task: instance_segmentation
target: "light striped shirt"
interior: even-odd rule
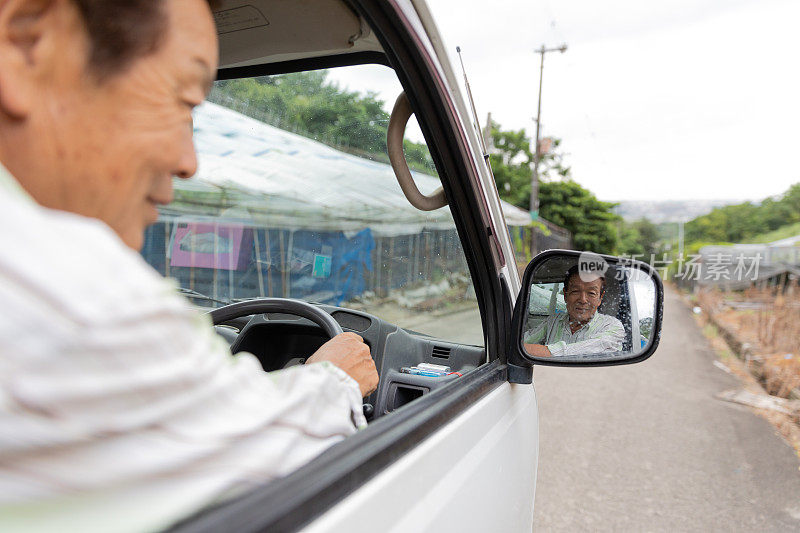
[[[214,332],[208,317],[191,310],[172,282],[163,279],[101,221],[40,207],[0,166],[0,433],[0,531],[135,531],[160,529],[226,495],[289,473],[365,424],[358,383],[333,365],[318,363],[267,374],[251,354],[232,356],[226,343]]]
[[[529,331],[524,335],[525,343],[534,344],[545,344],[554,357],[609,353],[621,351],[625,336],[625,332],[622,323],[614,317],[596,312],[592,319],[575,332],[571,332],[568,313],[561,312],[549,316],[535,328]]]

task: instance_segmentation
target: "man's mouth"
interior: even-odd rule
[[[148,196],[147,201],[155,205],[167,205],[172,202],[173,198],[172,191],[170,191],[170,194],[158,196]]]
[[[148,197],[146,200],[147,204],[151,207],[148,218],[154,223],[158,218],[158,207],[161,205],[166,205],[170,203],[171,199]]]
[[[169,195],[153,196],[147,196],[147,202],[155,206],[166,205],[170,204],[173,200],[173,194],[167,194]]]

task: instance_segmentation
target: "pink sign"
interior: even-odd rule
[[[239,225],[231,224],[225,225],[206,223],[178,223],[173,230],[170,265],[177,267],[186,267],[209,268],[224,270],[245,270],[251,258],[252,229]]]

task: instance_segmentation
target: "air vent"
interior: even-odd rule
[[[451,348],[448,347],[434,346],[432,350],[432,357],[437,358],[444,359],[448,359],[451,351]]]

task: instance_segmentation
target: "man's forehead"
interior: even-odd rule
[[[571,276],[569,283],[570,287],[575,288],[592,288],[596,287],[598,288],[602,287],[602,281],[601,276],[589,273],[584,276],[594,277],[589,281],[584,281],[581,276],[575,275]]]
[[[167,38],[179,53],[186,55],[188,60],[215,74],[218,60],[218,43],[215,23],[210,13],[207,2],[195,0],[171,0],[167,5],[167,10],[169,25]]]

